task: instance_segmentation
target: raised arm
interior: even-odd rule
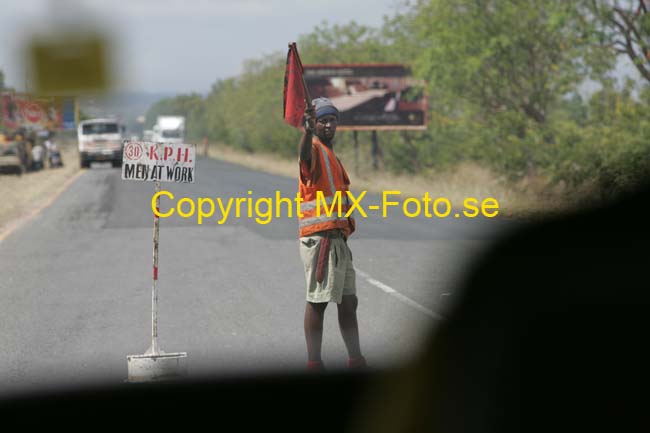
[[[299,149],[300,161],[309,162],[311,161],[312,138],[313,136],[315,125],[315,113],[314,108],[308,106],[305,111],[305,125],[303,134],[299,145]]]

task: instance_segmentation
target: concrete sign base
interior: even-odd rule
[[[178,353],[161,353],[157,355],[151,355],[147,354],[141,355],[131,355],[127,356],[128,377],[127,382],[134,382],[160,381],[164,380],[177,379],[187,376],[187,352],[180,352]]]

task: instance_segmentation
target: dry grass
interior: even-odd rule
[[[380,171],[377,175],[372,174],[369,161],[362,161],[359,165],[359,173],[355,173],[353,157],[349,151],[338,152],[350,175],[353,188],[359,190],[366,190],[379,193],[385,190],[399,190],[405,196],[422,197],[426,191],[432,198],[443,197],[448,198],[455,207],[461,208],[464,198],[473,197],[480,201],[489,197],[495,198],[499,203],[502,216],[529,217],[550,212],[560,212],[567,209],[568,205],[561,192],[548,190],[546,180],[541,178],[527,179],[515,185],[511,185],[488,169],[477,164],[468,162],[460,164],[450,171],[430,173],[426,175],[410,176],[403,175],[399,176]],[[272,154],[258,153],[252,154],[239,151],[221,144],[210,144],[208,156],[246,167],[292,178],[297,176],[297,163]],[[203,148],[199,145],[199,150],[203,153]]]
[[[74,142],[59,143],[64,165],[63,167],[54,169],[46,168],[37,172],[29,172],[20,176],[4,174],[0,174],[0,197],[2,197],[2,206],[0,206],[0,234],[13,222],[25,216],[41,206],[63,186],[65,182],[79,171],[78,153]]]
[[[236,150],[222,144],[217,144],[211,143],[209,147],[208,157],[221,160],[256,170],[288,177],[296,177],[298,172],[297,162],[292,162],[286,159],[278,157],[277,155],[262,153],[248,153]],[[204,156],[204,150],[202,145],[198,145],[197,151]]]

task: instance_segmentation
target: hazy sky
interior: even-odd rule
[[[354,20],[361,24],[380,26],[384,15],[393,15],[400,0],[330,0],[326,1],[250,0],[36,0],[4,0],[0,9],[0,31],[3,41],[0,50],[0,68],[5,72],[7,85],[24,90],[26,76],[22,54],[24,41],[37,32],[47,32],[55,28],[72,28],[83,22],[112,35],[114,52],[114,73],[120,89],[154,92],[207,92],[217,79],[233,76],[240,73],[243,61],[277,51],[286,51],[287,43],[312,30],[314,26],[326,20],[331,24],[344,24]]]

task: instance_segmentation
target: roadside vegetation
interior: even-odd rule
[[[647,1],[610,1],[458,0],[422,0],[405,3],[377,29],[357,24],[331,25],[325,22],[297,40],[303,63],[341,63],[396,62],[410,66],[415,77],[427,80],[428,130],[421,132],[379,132],[382,159],[377,172],[368,164],[370,133],[359,132],[360,151],[355,180],[378,186],[377,178],[413,186],[414,195],[421,189],[442,194],[464,194],[493,191],[505,206],[515,212],[565,209],[570,204],[605,200],[638,186],[650,167],[650,17]],[[216,152],[234,159],[235,155],[263,155],[294,162],[300,132],[282,123],[282,89],[286,51],[282,50],[245,63],[243,74],[216,82],[206,97],[195,94],[160,100],[147,113],[148,125],[160,114],[186,115],[188,139],[199,143],[206,136],[211,143],[223,143],[229,151]],[[354,162],[351,132],[340,132],[337,148],[352,173]],[[631,62],[639,80],[621,80],[616,69],[618,58]]]

